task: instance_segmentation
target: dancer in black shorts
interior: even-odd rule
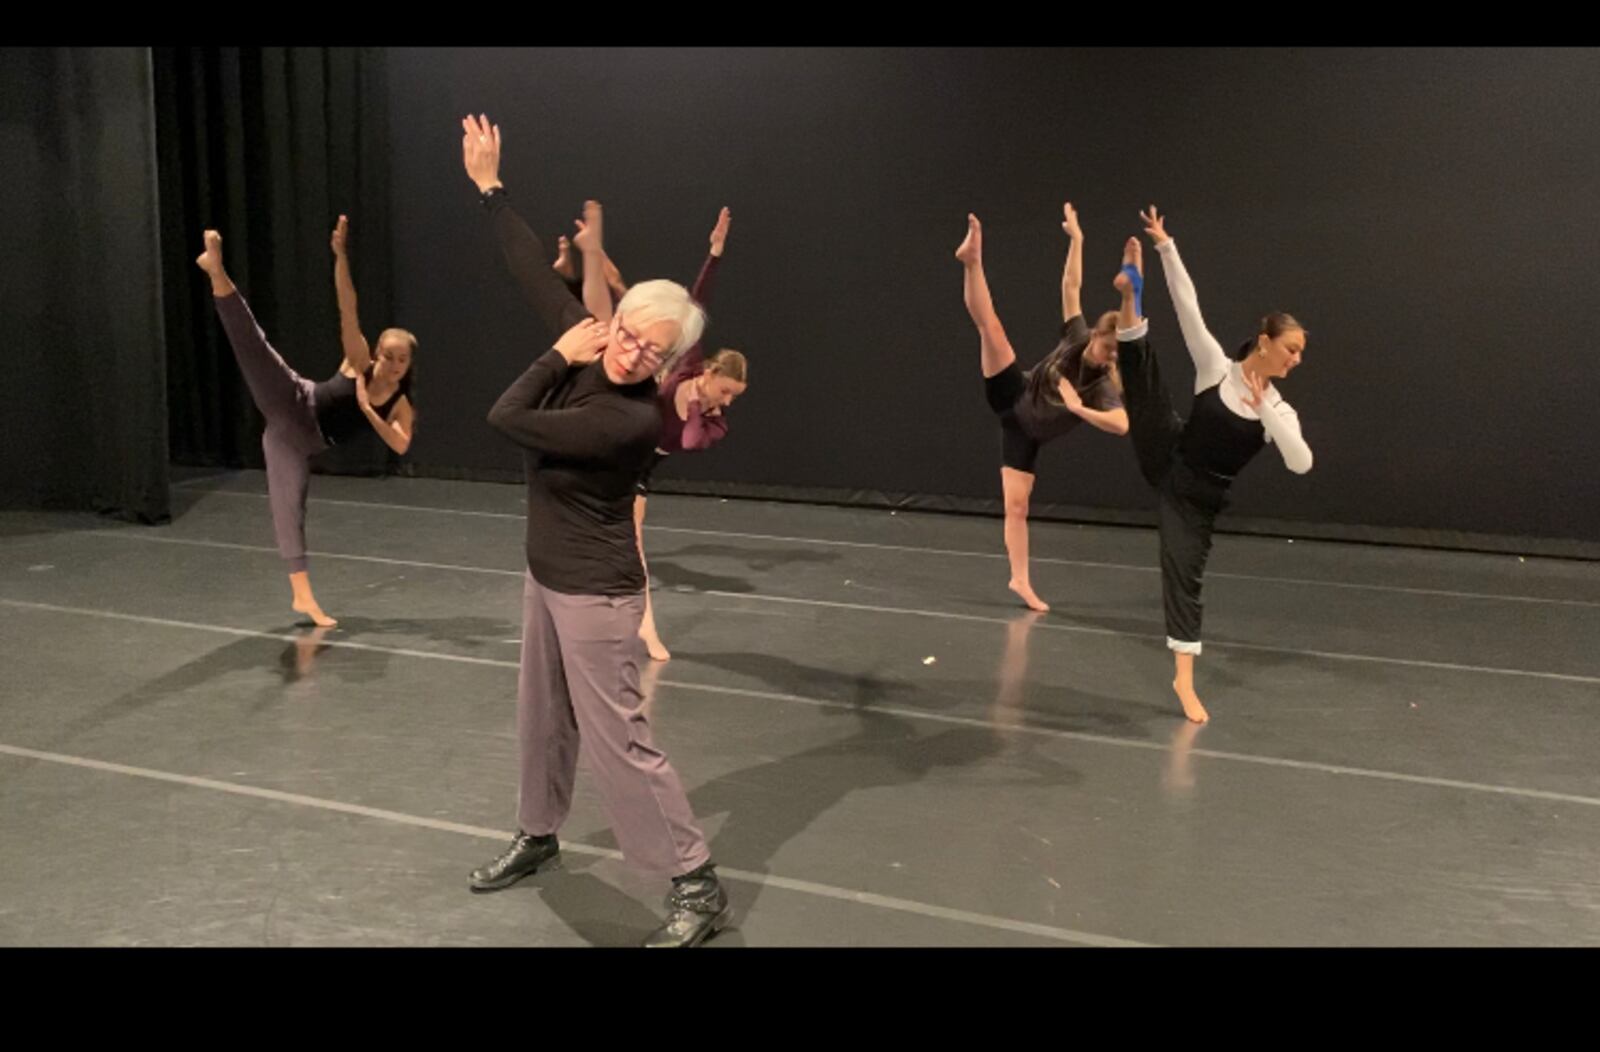
[[[1122,407],[1120,379],[1117,372],[1117,311],[1103,313],[1092,330],[1083,319],[1079,297],[1082,281],[1082,235],[1071,203],[1064,205],[1063,229],[1071,239],[1062,280],[1063,327],[1057,347],[1033,368],[1023,372],[993,305],[982,265],[982,231],[977,217],[968,215],[968,235],[955,254],[965,267],[964,300],[980,336],[982,369],[987,403],[999,417],[1002,435],[1002,481],[1005,511],[1004,535],[1011,571],[1009,586],[1032,610],[1049,610],[1030,585],[1027,517],[1038,452],[1043,443],[1066,434],[1084,421],[1112,434],[1127,434],[1129,418]],[[1139,278],[1133,255],[1126,254],[1124,270]]]

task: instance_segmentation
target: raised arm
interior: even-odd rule
[[[556,333],[565,333],[580,321],[591,316],[584,306],[572,298],[566,286],[547,262],[548,256],[538,237],[510,204],[498,175],[501,139],[499,127],[490,125],[486,117],[474,118],[464,118],[463,159],[467,173],[483,196],[483,204],[488,209],[496,238],[508,268],[537,314]]]
[[[708,305],[715,278],[725,247],[726,237],[731,225],[731,211],[724,206],[710,237],[710,250],[690,291],[691,297],[704,308]],[[704,360],[704,343],[698,341],[679,358],[672,370],[673,376],[685,376],[699,369]],[[721,437],[719,433],[707,443]]]
[[[581,252],[583,273],[582,294],[584,305],[593,316],[609,324],[613,315],[613,303],[605,266],[605,256],[603,244],[603,210],[599,202],[589,199],[584,206],[584,219],[574,221],[577,229],[573,242]]]
[[[705,261],[690,291],[691,297],[703,307],[708,307],[715,276],[725,249],[726,239],[731,226],[731,212],[729,208],[723,207],[709,239],[710,247]]]
[[[372,364],[370,347],[360,328],[356,293],[347,254],[348,224],[347,216],[341,215],[332,234],[331,245],[334,256],[334,276],[340,320],[341,342],[345,361],[358,377]]]
[[[1195,288],[1178,254],[1175,241],[1165,232],[1163,219],[1152,204],[1147,213],[1140,214],[1161,258],[1170,294],[1180,325],[1181,331],[1196,368],[1196,393],[1216,384],[1226,375],[1230,360],[1215,337],[1207,330],[1201,313]]]
[[[1069,203],[1064,204],[1064,220],[1062,225],[1070,240],[1063,274],[1061,291],[1062,303],[1062,314],[1064,322],[1081,315],[1081,292],[1083,271],[1082,256],[1082,236],[1075,208]]]
[[[640,440],[630,420],[606,406],[553,409],[539,409],[546,396],[561,381],[570,367],[593,361],[608,342],[607,325],[588,317],[561,336],[554,348],[535,361],[502,395],[487,415],[490,425],[524,448],[577,459],[603,459]]]

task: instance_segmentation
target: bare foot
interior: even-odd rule
[[[315,625],[322,627],[331,627],[337,625],[337,621],[326,614],[313,597],[304,599],[296,599],[291,606],[294,611],[309,616]]]
[[[1014,579],[1009,582],[1008,587],[1021,598],[1033,610],[1041,612],[1048,612],[1051,608],[1036,595],[1028,582],[1022,582]]]
[[[1203,724],[1209,721],[1209,716],[1192,687],[1184,688],[1176,679],[1173,683],[1173,688],[1178,697],[1188,719],[1197,724]]]
[[[1125,244],[1123,260],[1123,265],[1133,265],[1142,277],[1144,273],[1142,255],[1142,246],[1136,237],[1130,237]]]
[[[968,232],[965,239],[955,252],[955,257],[965,265],[970,266],[981,262],[982,240],[981,226],[976,216],[969,213],[968,218]]]
[[[671,654],[658,637],[647,636],[641,633],[641,638],[645,643],[648,652],[651,659],[658,662],[665,662],[671,660]]]
[[[222,255],[222,238],[216,230],[205,230],[204,235],[205,251],[195,260],[198,267],[213,277],[219,277],[225,274]]]
[[[569,239],[561,235],[558,239],[558,257],[552,265],[553,269],[567,281],[576,280],[576,269],[571,253],[571,245]]]

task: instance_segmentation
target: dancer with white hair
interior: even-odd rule
[[[732,913],[680,780],[653,739],[639,682],[645,577],[633,522],[634,485],[653,453],[661,427],[655,377],[699,340],[705,315],[682,286],[662,279],[635,284],[622,299],[609,325],[598,321],[573,296],[550,266],[543,244],[511,206],[499,177],[500,131],[485,118],[464,119],[464,168],[481,193],[502,253],[539,315],[561,337],[509,387],[489,412],[489,424],[524,448],[528,493],[527,564],[517,722],[521,771],[517,834],[504,853],[472,874],[470,887],[478,893],[503,889],[554,861],[560,853],[556,835],[570,809],[581,737],[620,847],[631,864],[673,877],[668,920],[644,943],[648,948],[697,946],[724,926]]]

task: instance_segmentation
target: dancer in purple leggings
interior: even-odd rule
[[[273,521],[279,552],[288,565],[294,608],[322,627],[337,624],[319,606],[309,582],[305,535],[305,515],[311,457],[327,447],[349,440],[370,426],[391,449],[404,455],[414,435],[414,414],[410,398],[411,364],[418,343],[406,329],[388,328],[379,337],[375,352],[362,334],[346,250],[348,219],[342,215],[332,236],[344,358],[335,376],[317,384],[300,376],[275,352],[223,265],[221,236],[215,229],[204,232],[205,251],[195,261],[210,278],[216,307],[253,400],[267,421],[262,440]]]

